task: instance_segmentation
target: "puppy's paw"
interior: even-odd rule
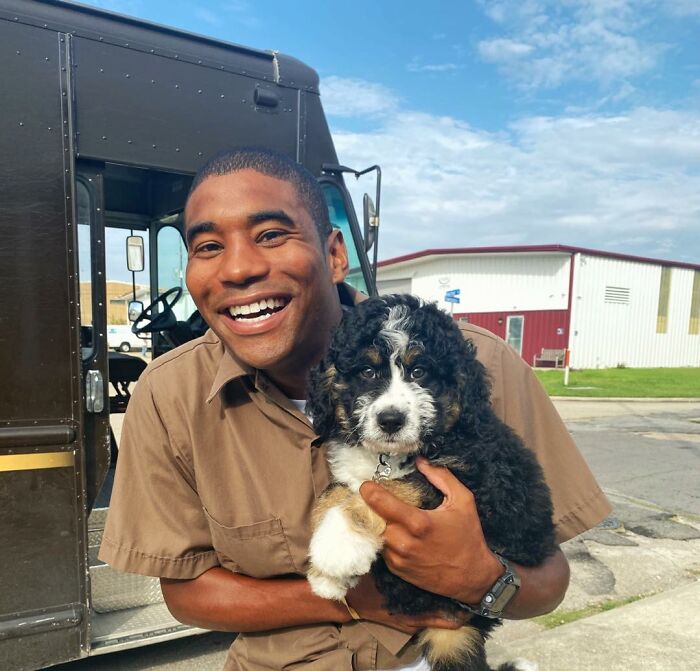
[[[313,535],[310,545],[310,557],[312,565],[322,573],[346,581],[349,577],[363,575],[368,572],[381,547],[381,540],[368,534],[364,534],[352,528],[342,510],[337,507],[329,510],[324,517]]]
[[[355,578],[347,582],[323,574],[311,568],[306,576],[313,592],[320,597],[328,599],[341,600],[346,594],[347,590],[357,582]]]

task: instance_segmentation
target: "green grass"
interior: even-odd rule
[[[558,610],[543,616],[535,618],[533,620],[548,629],[552,629],[559,626],[573,622],[577,620],[614,609],[634,602],[651,595],[651,593],[647,593],[618,599],[610,599],[597,604],[574,610]]]
[[[700,368],[615,368],[610,369],[573,370],[570,372],[569,385],[565,387],[563,383],[564,375],[563,370],[535,370],[536,373],[550,396],[601,397],[657,397],[700,398]]]

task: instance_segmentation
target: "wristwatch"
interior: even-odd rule
[[[520,579],[515,571],[509,562],[498,554],[494,553],[497,558],[504,567],[504,572],[486,593],[478,606],[473,606],[457,601],[457,604],[462,608],[474,614],[491,619],[496,619],[501,617],[505,608],[512,599],[517,593],[520,587]]]

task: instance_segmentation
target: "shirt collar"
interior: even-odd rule
[[[205,401],[209,404],[227,383],[235,379],[245,376],[255,376],[255,369],[245,364],[239,360],[220,342],[221,356],[216,374],[208,396]]]

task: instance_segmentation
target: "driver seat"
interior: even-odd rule
[[[125,412],[130,397],[129,384],[136,382],[141,374],[145,369],[147,365],[145,361],[138,357],[117,352],[108,352],[108,358],[109,380],[116,392],[116,396],[110,396],[110,413],[121,413]]]

